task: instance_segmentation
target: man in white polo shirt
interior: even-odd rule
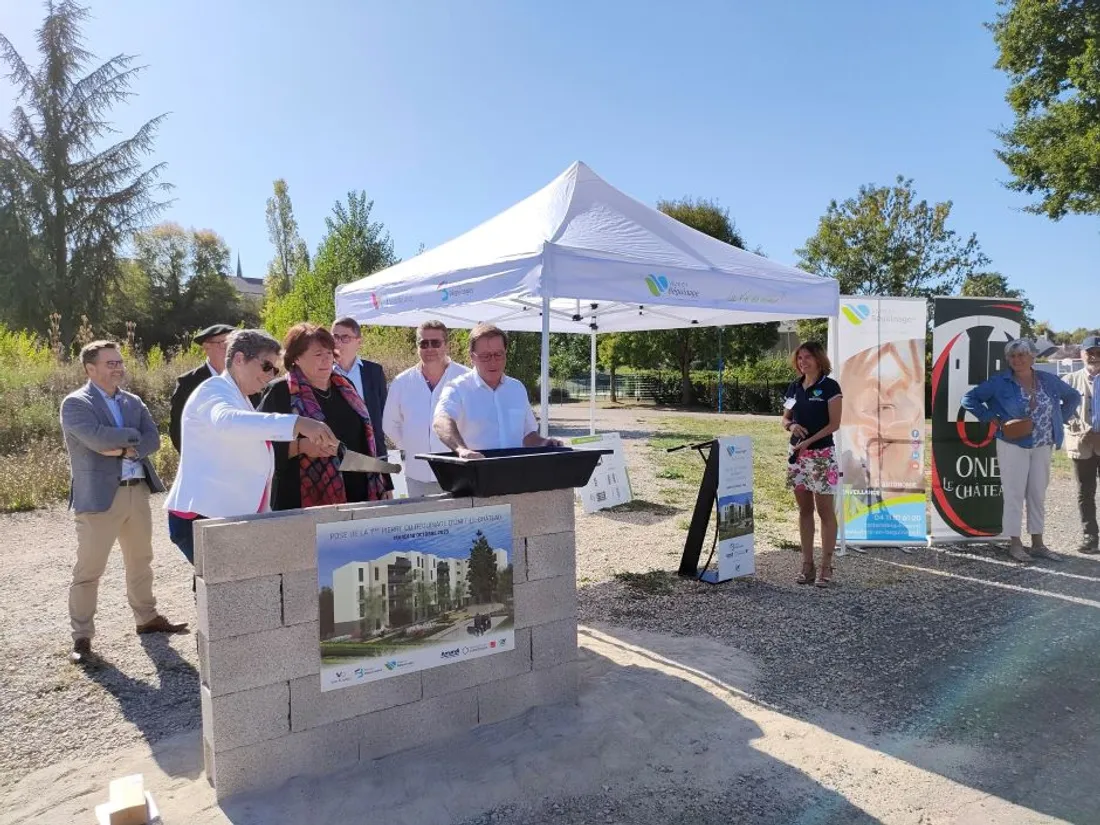
[[[445,388],[452,382],[471,370],[454,362],[447,355],[448,333],[446,326],[440,320],[428,320],[419,325],[415,331],[420,363],[396,376],[390,385],[383,415],[384,430],[399,449],[403,450],[404,472],[410,498],[441,493],[441,488],[427,463],[414,457],[417,453],[444,452],[447,448],[433,430],[433,421],[438,403]]]
[[[526,389],[521,382],[504,374],[508,340],[505,332],[492,324],[480,324],[471,331],[469,340],[471,359],[476,369],[456,379],[444,389],[436,411],[433,428],[440,441],[462,458],[481,458],[481,450],[547,446],[561,446],[560,440],[543,438],[538,433],[538,426],[529,402]]]

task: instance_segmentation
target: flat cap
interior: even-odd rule
[[[193,338],[194,343],[201,344],[208,339],[217,336],[232,333],[236,328],[232,326],[224,324],[215,324],[204,329],[196,334]]]

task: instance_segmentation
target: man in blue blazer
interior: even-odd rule
[[[337,344],[337,360],[335,371],[350,381],[364,402],[370,417],[375,439],[375,456],[385,459],[388,451],[383,425],[383,413],[387,397],[386,379],[381,365],[372,361],[361,359],[358,354],[361,343],[361,329],[359,323],[349,316],[337,320],[330,330]],[[383,475],[388,490],[392,491],[392,481],[389,475]]]
[[[63,399],[59,416],[71,467],[70,507],[76,512],[77,557],[69,593],[69,608],[74,645],[69,659],[80,666],[96,663],[91,649],[99,582],[116,539],[119,543],[125,568],[127,593],[138,633],[185,633],[187,624],[173,624],[157,612],[153,588],[150,495],[165,489],[148,457],[160,448],[160,436],[148,409],[140,398],[119,388],[126,371],[117,343],[97,340],[83,347],[80,357],[89,382]]]

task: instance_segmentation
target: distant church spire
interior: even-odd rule
[[[239,252],[237,257],[236,278],[243,279],[240,257]]]

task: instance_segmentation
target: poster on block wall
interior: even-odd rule
[[[393,516],[317,525],[317,548],[320,619],[321,691],[328,691],[504,652],[514,648],[513,549],[511,505]]]
[[[924,298],[877,298],[864,296],[841,299],[835,360],[836,377],[843,391],[843,415],[838,437],[838,463],[843,475],[842,509],[846,541],[855,544],[924,544],[927,539],[927,506],[924,467],[925,431],[925,369],[927,306]]]

